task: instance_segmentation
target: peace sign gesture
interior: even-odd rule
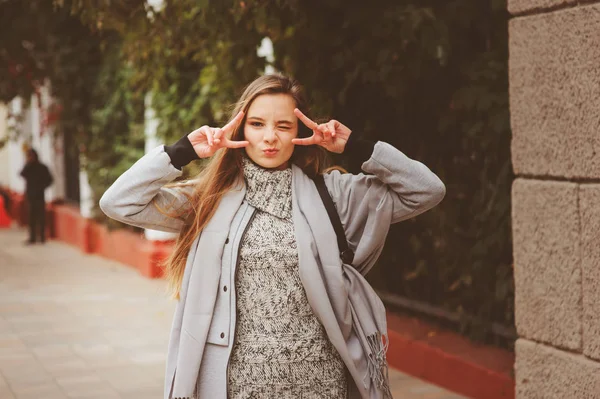
[[[214,128],[207,126],[203,126],[195,130],[188,134],[188,137],[195,151],[199,158],[206,158],[210,157],[218,150],[222,148],[242,148],[249,145],[249,141],[231,141],[228,137],[242,120],[245,112],[241,111],[234,118],[222,128]]]
[[[297,138],[292,140],[292,143],[296,145],[319,145],[331,152],[338,153],[342,153],[351,133],[351,130],[340,122],[335,120],[331,120],[324,124],[318,124],[307,117],[300,110],[296,108],[294,113],[304,125],[313,131],[313,135],[308,138]]]

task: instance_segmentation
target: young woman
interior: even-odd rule
[[[167,279],[178,301],[171,331],[166,371],[165,398],[237,399],[242,398],[391,398],[387,379],[385,307],[363,277],[374,264],[383,247],[390,224],[411,218],[437,205],[445,195],[445,185],[427,167],[385,143],[358,142],[349,128],[335,120],[319,125],[305,116],[306,104],[299,84],[281,75],[265,75],[252,82],[241,96],[230,122],[222,128],[201,127],[170,146],[162,146],[150,152],[117,179],[100,200],[100,207],[108,216],[134,226],[181,233],[166,269]],[[335,233],[312,178],[324,170],[323,149],[336,153],[348,153],[364,161],[362,168],[367,174],[351,175],[335,171],[323,175],[326,187],[334,202],[350,247],[356,253],[351,265],[341,262]],[[195,159],[211,157],[210,161],[198,178],[184,183],[171,184],[182,173],[180,168]]]

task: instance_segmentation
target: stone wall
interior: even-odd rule
[[[515,315],[519,339],[516,345],[516,398],[521,399],[561,399],[600,398],[600,1],[552,0],[509,0],[508,8],[512,15],[509,25],[509,67],[511,122],[513,131],[512,160],[517,178],[512,187],[512,210],[515,274]]]

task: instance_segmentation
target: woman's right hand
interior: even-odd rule
[[[243,120],[244,114],[242,110],[228,124],[221,128],[214,128],[207,126],[203,126],[191,132],[187,136],[199,158],[207,158],[212,156],[217,151],[222,148],[242,148],[249,145],[249,141],[233,141],[228,138],[234,131],[238,124]]]

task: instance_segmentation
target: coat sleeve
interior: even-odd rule
[[[338,171],[334,171],[324,176],[330,194],[334,202],[343,225],[350,248],[355,251],[355,264],[364,275],[370,269],[381,252],[390,225],[416,216],[436,206],[445,196],[445,185],[432,171],[423,164],[408,157],[396,148],[384,142],[377,142],[374,146],[370,158],[362,164],[362,170],[368,174],[342,174]]]
[[[164,187],[182,174],[180,167],[187,162],[181,162],[181,157],[176,158],[171,147],[160,146],[149,152],[124,173],[108,188],[99,201],[99,206],[104,213],[111,218],[133,226],[171,232],[179,232],[185,223],[184,216],[189,210],[190,204],[189,200],[194,188],[193,184],[179,185]]]
[[[30,166],[30,165],[28,162],[23,168],[20,173],[20,176],[26,179],[27,180],[29,176]]]

